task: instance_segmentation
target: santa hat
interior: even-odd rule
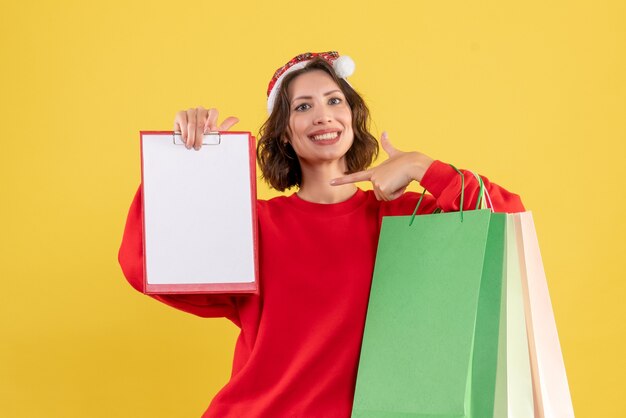
[[[268,98],[267,105],[268,113],[271,114],[274,106],[277,95],[283,80],[286,75],[292,72],[303,68],[312,60],[316,58],[321,58],[331,64],[337,77],[344,79],[352,75],[355,68],[355,62],[348,56],[341,56],[335,51],[316,53],[309,52],[298,55],[292,59],[286,64],[277,70],[269,83],[267,93]]]

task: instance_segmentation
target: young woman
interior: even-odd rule
[[[257,202],[260,263],[260,294],[255,296],[193,295],[155,296],[158,300],[179,309],[204,317],[227,317],[242,330],[236,345],[231,379],[213,400],[204,417],[350,417],[359,356],[380,225],[382,215],[411,215],[420,194],[403,192],[410,182],[417,181],[432,194],[424,196],[419,213],[429,213],[439,208],[445,211],[459,211],[460,176],[452,167],[418,152],[403,152],[394,148],[383,133],[381,143],[389,157],[379,166],[368,168],[378,153],[378,144],[368,130],[369,112],[362,99],[345,79],[354,68],[335,52],[299,55],[277,71],[268,88],[269,118],[261,129],[257,155],[263,176],[273,188],[281,191],[296,186],[297,193]],[[130,284],[140,291],[143,278],[143,259],[140,187],[130,209],[119,258],[123,270]],[[199,108],[178,112],[174,129],[180,130],[188,148],[200,149],[203,131],[227,130],[238,121],[232,117],[217,125],[218,111]],[[500,211],[512,212],[524,210],[520,198],[483,178],[495,208]],[[479,186],[473,174],[464,171],[465,210],[475,207]],[[371,181],[373,191],[362,191],[354,185],[355,181]]]

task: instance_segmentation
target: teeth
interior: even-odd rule
[[[337,137],[338,136],[338,132],[332,132],[330,133],[329,133],[318,135],[313,136],[312,139],[316,141],[327,140],[333,139]]]

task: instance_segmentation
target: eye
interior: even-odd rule
[[[302,112],[312,107],[307,103],[302,103],[294,108],[295,111]]]
[[[341,104],[344,101],[340,98],[338,97],[334,97],[330,99],[329,98],[328,104],[335,105]]]

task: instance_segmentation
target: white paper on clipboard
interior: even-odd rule
[[[254,153],[254,138],[247,132],[232,132],[212,133],[204,136],[202,148],[198,151],[187,149],[173,132],[141,132],[143,197],[144,209],[145,293],[159,294],[172,293],[236,293],[257,292],[256,213],[256,185]]]

